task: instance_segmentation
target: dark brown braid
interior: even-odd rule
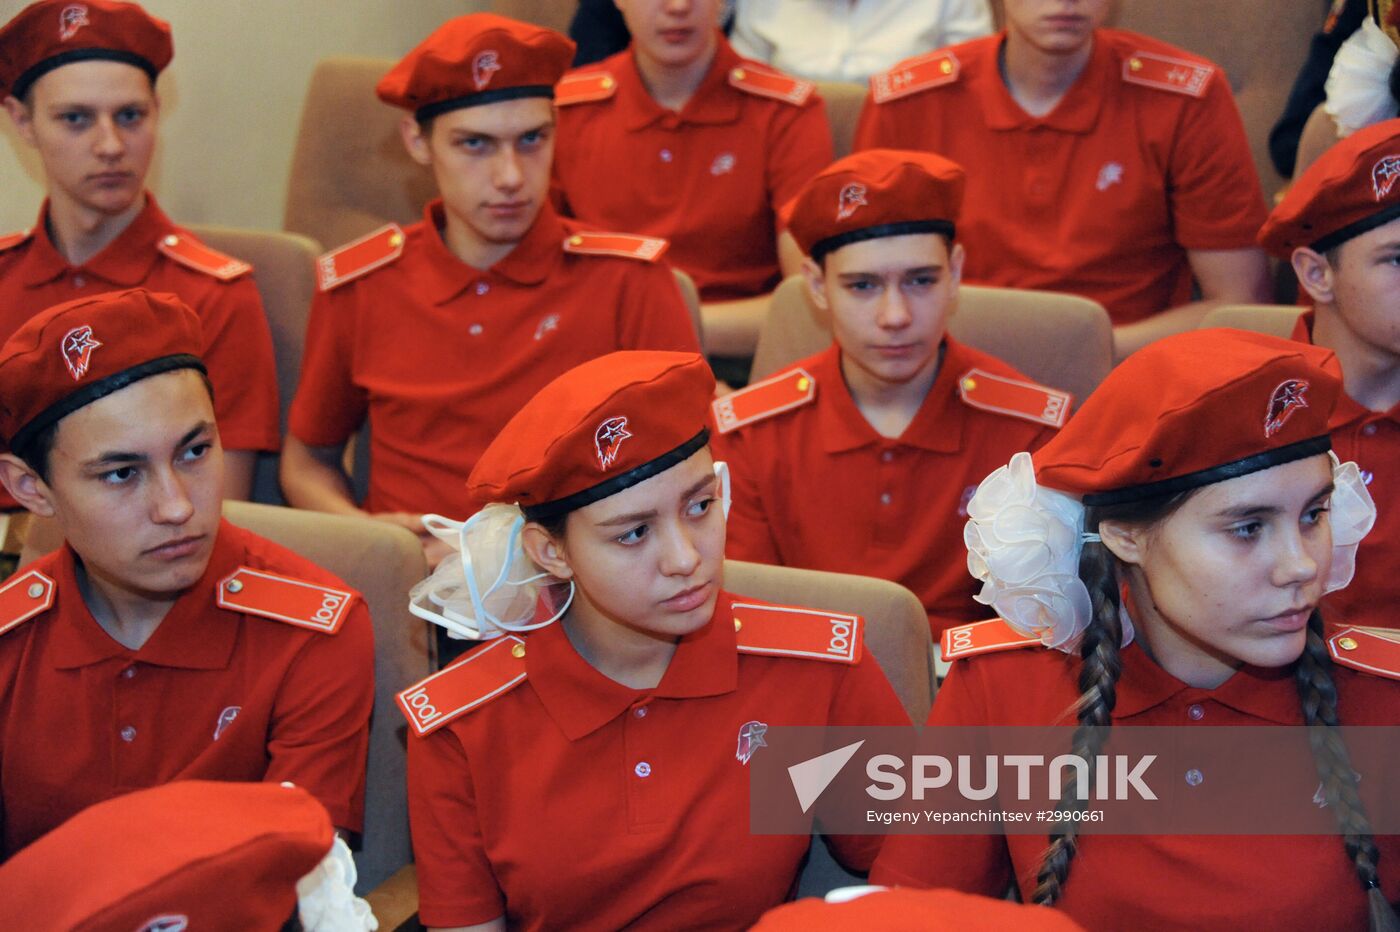
[[[1325,797],[1336,818],[1348,856],[1352,859],[1357,876],[1368,895],[1371,932],[1393,932],[1400,929],[1400,922],[1381,890],[1377,873],[1379,854],[1365,809],[1357,791],[1357,778],[1338,727],[1337,692],[1332,676],[1332,661],[1324,641],[1321,612],[1314,611],[1309,622],[1305,649],[1295,667],[1295,678],[1306,722],[1309,727],[1309,739]]]
[[[1092,618],[1083,635],[1080,651],[1083,661],[1078,683],[1081,695],[1074,708],[1079,724],[1074,733],[1072,752],[1087,762],[1086,781],[1092,785],[1097,756],[1103,745],[1116,701],[1116,684],[1121,672],[1120,648],[1122,633],[1119,611],[1120,599],[1113,556],[1101,543],[1085,543],[1080,561],[1080,575],[1089,591],[1092,607]],[[1066,829],[1050,836],[1050,843],[1041,860],[1032,902],[1050,906],[1059,900],[1076,850],[1076,821],[1069,819],[1061,823]],[[1062,811],[1087,808],[1087,800],[1081,800],[1077,791],[1078,771],[1071,767],[1062,790],[1059,807]]]

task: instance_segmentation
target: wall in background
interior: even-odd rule
[[[491,6],[484,0],[142,0],[148,11],[172,24],[176,56],[157,84],[162,101],[161,144],[148,182],[164,208],[176,221],[280,229],[290,161],[307,83],[317,61],[333,54],[399,58],[447,18]],[[0,234],[32,225],[43,195],[42,171],[32,150],[14,134],[8,118],[0,113]],[[0,0],[0,23],[8,20],[27,5],[26,0]]]

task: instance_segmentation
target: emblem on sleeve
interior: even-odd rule
[[[626,429],[628,421],[627,417],[612,417],[604,421],[595,432],[595,448],[600,470],[607,470],[616,459],[622,441],[633,436]]]
[[[757,749],[763,747],[767,747],[765,736],[768,729],[768,724],[757,721],[749,721],[739,728],[736,758],[740,763],[746,765]]]
[[[68,370],[74,381],[80,381],[89,370],[92,352],[104,344],[95,339],[91,326],[84,325],[70,330],[64,337],[61,343],[61,352]]]
[[[1281,430],[1294,411],[1308,406],[1304,396],[1310,384],[1305,380],[1291,379],[1283,382],[1273,391],[1268,405],[1264,426],[1265,437],[1272,437]]]
[[[1392,192],[1400,175],[1400,154],[1393,154],[1384,157],[1375,164],[1372,171],[1373,188],[1376,200],[1380,201]]]

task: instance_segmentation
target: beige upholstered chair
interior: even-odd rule
[[[824,82],[817,82],[817,91],[824,99],[831,128],[834,153],[834,158],[839,159],[851,153],[860,113],[867,91],[867,85],[847,82]]]
[[[291,168],[283,226],[287,230],[303,234],[332,249],[390,222],[409,223],[419,218],[434,189],[431,174],[407,155],[397,129],[402,112],[379,101],[373,90],[378,81],[395,63],[388,59],[333,57],[319,62],[310,80]]]
[[[314,260],[321,250],[319,244],[303,236],[280,232],[244,230],[211,226],[193,226],[190,230],[211,247],[251,263],[272,334],[280,402],[280,434],[285,435],[288,409],[297,387],[310,302],[315,290]],[[265,453],[258,456],[251,499],[268,504],[284,504],[277,477],[278,453]]]
[[[1318,157],[1340,139],[1339,129],[1333,117],[1324,109],[1324,105],[1318,105],[1313,111],[1306,122],[1300,136],[1295,162],[1293,178],[1297,179]]]
[[[362,846],[356,856],[360,891],[372,889],[412,860],[405,787],[406,725],[396,705],[394,694],[429,674],[430,644],[425,623],[406,612],[408,588],[426,575],[426,566],[418,540],[405,529],[368,519],[332,515],[244,502],[225,502],[227,519],[293,550],[341,577],[364,595],[374,621],[375,651],[375,700],[372,718]],[[20,559],[25,563],[61,544],[61,538],[53,521],[35,520]]]
[[[492,0],[490,7],[492,12],[515,19],[540,25],[567,34],[577,3],[572,0]]]
[[[1199,328],[1224,327],[1255,331],[1285,338],[1290,338],[1298,318],[1307,308],[1288,305],[1226,305],[1212,309],[1199,324]]]
[[[1004,360],[1034,380],[1071,392],[1077,405],[1108,374],[1113,361],[1112,328],[1106,311],[1096,302],[1075,296],[1044,292],[962,285],[958,310],[949,323],[949,331],[953,337]],[[759,338],[751,377],[756,381],[790,363],[826,348],[831,342],[829,317],[810,303],[802,277],[791,276],[778,287]]]

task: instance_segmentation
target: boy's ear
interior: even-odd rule
[[[51,490],[45,481],[21,459],[13,454],[5,453],[0,455],[0,482],[15,500],[30,512],[43,517],[52,517],[56,512]]]

